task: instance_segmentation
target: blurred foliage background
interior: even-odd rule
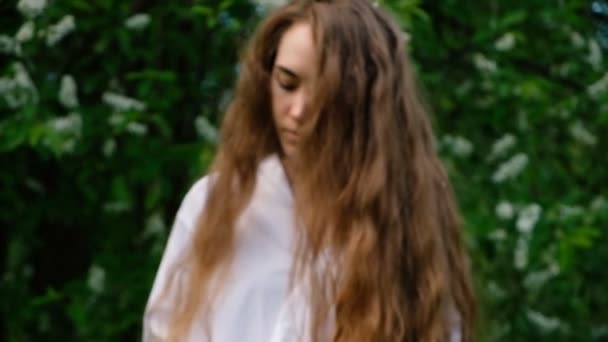
[[[7,341],[108,341],[140,339],[142,312],[177,208],[188,187],[203,174],[215,150],[218,122],[229,99],[237,71],[238,52],[258,21],[276,1],[212,0],[182,2],[98,0],[24,0],[0,2],[0,310],[0,339]],[[385,0],[380,4],[394,13],[402,24],[434,117],[438,147],[450,173],[461,204],[481,308],[480,341],[593,341],[608,340],[608,181],[606,144],[608,136],[608,63],[590,11],[591,2],[576,0],[532,1]]]

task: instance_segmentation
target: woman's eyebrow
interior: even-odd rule
[[[300,75],[299,75],[294,71],[284,66],[283,66],[276,64],[275,63],[275,68],[285,73],[294,78],[296,78],[301,79]]]

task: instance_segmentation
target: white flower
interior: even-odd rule
[[[588,42],[589,52],[589,54],[587,58],[587,62],[591,65],[593,69],[598,70],[600,69],[602,62],[602,53],[601,48],[598,42],[594,39],[590,39]]]
[[[160,213],[156,212],[149,217],[146,222],[146,226],[144,231],[142,235],[143,237],[156,236],[160,236],[164,233],[166,228],[164,222],[162,215]]]
[[[528,238],[525,236],[520,236],[517,241],[514,252],[514,267],[519,270],[523,270],[527,266],[528,262]]]
[[[20,0],[17,5],[17,9],[25,16],[29,18],[33,18],[41,14],[44,10],[47,4],[47,0]]]
[[[125,201],[115,201],[113,202],[105,203],[103,206],[104,211],[112,213],[118,213],[127,211],[131,208],[131,204],[129,202]]]
[[[93,264],[89,269],[88,280],[87,282],[88,286],[93,292],[98,294],[103,292],[105,287],[105,277],[106,279],[105,271],[103,268],[97,265]]]
[[[560,219],[564,220],[567,219],[574,217],[580,216],[584,214],[584,209],[578,206],[573,206],[565,205],[561,204],[563,205],[559,205],[559,215]]]
[[[102,153],[105,155],[103,156],[109,157],[113,155],[116,149],[116,144],[115,140],[110,138],[104,142],[104,144],[102,148]]]
[[[452,148],[453,153],[457,156],[464,157],[468,156],[472,153],[473,149],[473,146],[471,142],[465,138],[460,136],[456,136],[452,142],[451,146]]]
[[[473,55],[473,62],[477,69],[483,72],[492,73],[496,72],[497,68],[496,62],[488,58],[484,55],[480,53],[477,53]]]
[[[121,112],[132,111],[130,110],[139,111],[144,111],[146,108],[146,104],[140,101],[123,95],[111,92],[105,92],[102,96],[102,101],[111,107],[116,111]]]
[[[22,43],[30,40],[34,37],[35,27],[33,21],[26,21],[19,29],[15,35],[15,40]]]
[[[513,205],[509,202],[505,201],[501,201],[496,205],[495,210],[497,217],[503,220],[508,220],[512,218],[514,214],[514,209]]]
[[[528,129],[529,127],[529,123],[528,116],[529,116],[527,112],[523,110],[519,110],[518,113],[517,124],[520,129],[520,130],[524,131]]]
[[[14,45],[14,39],[7,35],[0,35],[0,52],[5,53],[12,53],[14,49],[13,47]]]
[[[514,146],[516,142],[516,138],[512,134],[508,133],[499,138],[493,145],[490,155],[490,160],[495,158],[500,157],[506,153],[510,149]]]
[[[21,47],[17,41],[11,37],[7,35],[0,35],[0,53],[11,55],[13,54],[18,56],[21,52]]]
[[[558,265],[554,263],[546,269],[536,272],[532,272],[527,275],[524,279],[523,283],[525,287],[531,290],[537,290],[541,288],[547,281],[559,274],[560,270]]]
[[[13,69],[15,73],[14,76],[14,80],[18,85],[22,87],[27,88],[33,87],[33,83],[25,67],[22,63],[18,62],[13,64]]]
[[[38,92],[24,66],[19,61],[12,64],[13,78],[7,77],[0,78],[0,94],[7,103],[10,108],[14,109],[22,106],[28,103],[36,103],[38,100]]]
[[[512,179],[522,172],[528,163],[528,158],[526,154],[522,153],[518,153],[510,159],[501,164],[492,176],[492,180],[496,183],[501,183],[508,179]]]
[[[25,185],[31,190],[40,194],[45,194],[46,190],[44,186],[37,180],[33,178],[27,178],[25,181]]]
[[[591,98],[598,99],[603,95],[607,94],[608,88],[608,73],[606,73],[598,80],[587,87],[587,92]]]
[[[537,326],[541,331],[546,333],[554,331],[562,326],[562,322],[557,318],[550,317],[546,316],[539,312],[531,310],[526,310],[526,315],[529,321]]]
[[[48,127],[54,131],[59,134],[68,134],[76,136],[80,135],[82,127],[82,119],[79,113],[73,112],[63,117],[58,117],[48,121]]]
[[[582,35],[578,32],[573,31],[571,32],[570,33],[570,39],[573,46],[577,48],[581,48],[585,46],[585,41]]]
[[[592,339],[596,340],[600,340],[601,338],[606,337],[608,336],[608,325],[604,324],[605,325],[600,325],[592,327],[591,332]]]
[[[569,77],[571,74],[575,65],[574,63],[570,62],[565,62],[554,68],[556,69],[560,76],[565,77]]]
[[[73,31],[76,28],[74,16],[70,15],[65,15],[60,21],[53,25],[49,26],[46,35],[46,43],[48,47],[53,46],[67,35]]]
[[[489,233],[488,238],[494,241],[502,241],[506,240],[507,236],[507,235],[504,229],[497,229]]]
[[[542,212],[542,208],[538,204],[534,203],[523,208],[519,213],[516,224],[517,229],[522,233],[530,233],[538,221]]]
[[[511,32],[507,32],[500,38],[494,43],[496,50],[501,51],[507,51],[512,50],[515,45],[515,37],[513,33]]]
[[[64,75],[61,80],[60,89],[58,95],[59,100],[62,105],[69,109],[76,107],[79,103],[77,96],[77,87],[76,83],[74,79],[71,75]]]
[[[263,7],[268,8],[270,9],[279,7],[287,3],[287,0],[251,0],[253,3]]]
[[[590,209],[594,211],[598,211],[602,210],[607,207],[608,203],[608,202],[603,196],[599,195],[593,199],[590,205]]]
[[[490,296],[491,297],[498,300],[503,299],[506,295],[507,294],[505,290],[500,287],[495,281],[489,281],[488,285],[487,290]]]
[[[468,140],[462,136],[458,136],[446,135],[443,139],[444,143],[455,156],[462,157],[467,157],[472,153],[473,149],[473,144]]]
[[[132,16],[126,19],[124,23],[125,27],[129,29],[135,30],[137,31],[142,30],[148,26],[151,20],[149,15],[145,13],[140,13]]]
[[[0,80],[0,95],[3,95],[8,92],[12,90],[13,86],[13,82],[12,78],[5,77],[1,77]]]
[[[575,121],[570,127],[570,133],[575,139],[581,143],[586,145],[593,146],[597,144],[597,138],[579,121]]]
[[[455,93],[460,96],[463,96],[469,93],[471,90],[473,86],[473,82],[469,81],[471,80],[467,80],[463,82],[455,88]]]
[[[82,125],[82,119],[80,114],[76,112],[73,112],[65,116],[54,118],[47,121],[46,125],[51,133],[48,134],[43,137],[42,142],[57,155],[61,155],[74,152],[78,141],[81,137]]]
[[[129,132],[135,135],[142,136],[146,134],[147,132],[147,126],[141,123],[137,122],[131,122],[127,124],[126,129]]]
[[[210,142],[214,143],[218,141],[218,133],[216,128],[210,123],[206,117],[201,115],[195,119],[195,128],[198,135],[203,138]]]
[[[116,127],[124,125],[127,123],[127,119],[123,114],[119,112],[115,112],[108,118],[108,122],[111,126],[115,126]]]

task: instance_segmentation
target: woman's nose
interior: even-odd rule
[[[299,91],[301,92],[296,93],[290,106],[289,115],[295,119],[299,121],[304,117],[306,111],[307,103],[307,96],[304,91]]]

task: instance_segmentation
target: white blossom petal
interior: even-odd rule
[[[38,92],[25,67],[22,63],[18,62],[12,63],[12,70],[13,74],[12,77],[6,77],[0,78],[0,96],[2,96],[9,107],[14,109],[25,105],[29,103],[38,103]]]
[[[603,96],[605,96],[608,91],[608,73],[606,73],[599,79],[598,80],[587,87],[587,92],[590,97],[594,99],[598,99]]]
[[[74,79],[71,75],[64,75],[61,80],[59,93],[58,96],[60,103],[67,108],[71,109],[78,106],[79,102],[77,96],[77,87],[76,83]]]
[[[531,290],[538,290],[546,283],[560,273],[558,264],[552,264],[547,268],[536,272],[532,272],[527,275],[524,279],[523,283],[525,287]]]
[[[511,32],[507,32],[496,41],[494,45],[496,50],[501,51],[508,51],[512,50],[516,43],[514,34]]]
[[[564,220],[576,217],[583,216],[584,212],[583,208],[578,206],[573,206],[561,204],[558,208],[559,208],[559,215],[560,219]]]
[[[110,138],[104,142],[102,149],[102,153],[107,157],[111,157],[114,153],[116,149],[116,144],[115,140]]]
[[[289,1],[285,0],[250,0],[252,1],[252,3],[256,4],[265,8],[271,9],[279,7],[284,5]]]
[[[531,310],[527,310],[526,315],[529,321],[537,326],[542,332],[546,333],[554,331],[562,327],[562,322],[558,318],[546,316],[539,312]]]
[[[488,238],[492,240],[497,242],[499,241],[503,241],[507,239],[507,234],[505,230],[503,229],[497,229],[489,233]]]
[[[217,129],[210,123],[206,117],[201,115],[195,119],[195,128],[198,135],[203,138],[210,142],[216,143],[218,140],[218,133]]]
[[[542,212],[542,208],[538,204],[534,203],[523,208],[519,213],[516,224],[517,229],[522,233],[530,233],[538,221]]]
[[[608,206],[608,202],[601,194],[593,199],[590,205],[590,209],[594,211],[598,211],[598,212],[607,208]]]
[[[97,265],[93,264],[89,270],[88,278],[87,283],[88,287],[95,293],[98,294],[103,292],[105,287],[105,283],[106,275],[105,270],[101,267]]]
[[[496,72],[497,70],[497,66],[496,62],[488,58],[484,55],[480,53],[477,53],[473,55],[473,62],[477,69],[485,73],[487,73],[491,74]]]
[[[0,53],[10,55],[15,55],[19,56],[21,53],[21,47],[18,41],[7,35],[0,35]]]
[[[473,144],[467,139],[461,136],[445,135],[443,141],[446,146],[452,154],[458,157],[468,157],[472,153],[473,149]]]
[[[105,92],[102,96],[102,101],[111,107],[116,111],[121,112],[132,111],[130,110],[139,111],[145,111],[146,107],[145,103],[135,99],[126,96],[121,94],[110,92]]]
[[[145,13],[140,13],[132,16],[126,19],[124,25],[129,29],[137,31],[142,30],[148,26],[151,20],[149,15]]]
[[[510,220],[514,215],[515,211],[513,206],[510,202],[506,201],[501,201],[496,205],[495,212],[498,218],[502,219],[503,220]]]
[[[528,264],[528,238],[525,236],[520,236],[517,240],[514,252],[514,267],[519,270],[523,270]]]
[[[59,134],[67,134],[80,135],[82,127],[82,119],[79,113],[73,112],[66,116],[54,118],[48,121],[49,128]]]
[[[32,21],[26,21],[19,29],[15,35],[15,40],[22,43],[30,40],[34,37],[35,29],[34,22]]]
[[[597,141],[596,136],[591,133],[583,124],[581,121],[576,121],[569,127],[570,133],[573,137],[575,139],[582,144],[592,146],[596,145]]]
[[[55,24],[48,27],[46,34],[46,43],[49,47],[53,46],[74,30],[76,26],[74,17],[71,15],[66,15]]]
[[[586,59],[587,59],[587,62],[591,65],[594,70],[599,70],[601,67],[603,58],[601,48],[598,42],[594,39],[590,39],[588,42],[589,54]]]
[[[512,179],[522,172],[528,163],[528,156],[523,153],[518,153],[510,159],[501,164],[492,176],[492,180],[496,183],[501,183],[508,179]]]
[[[126,127],[127,132],[131,133],[131,134],[139,136],[143,136],[147,134],[147,126],[141,123],[137,122],[129,122]]]
[[[516,144],[516,140],[515,136],[509,133],[506,133],[493,144],[491,153],[490,154],[490,159],[494,159],[502,156],[512,148]]]
[[[29,18],[33,18],[42,14],[45,9],[47,4],[47,0],[20,0],[17,4],[17,8],[19,12],[20,12],[25,16]]]

